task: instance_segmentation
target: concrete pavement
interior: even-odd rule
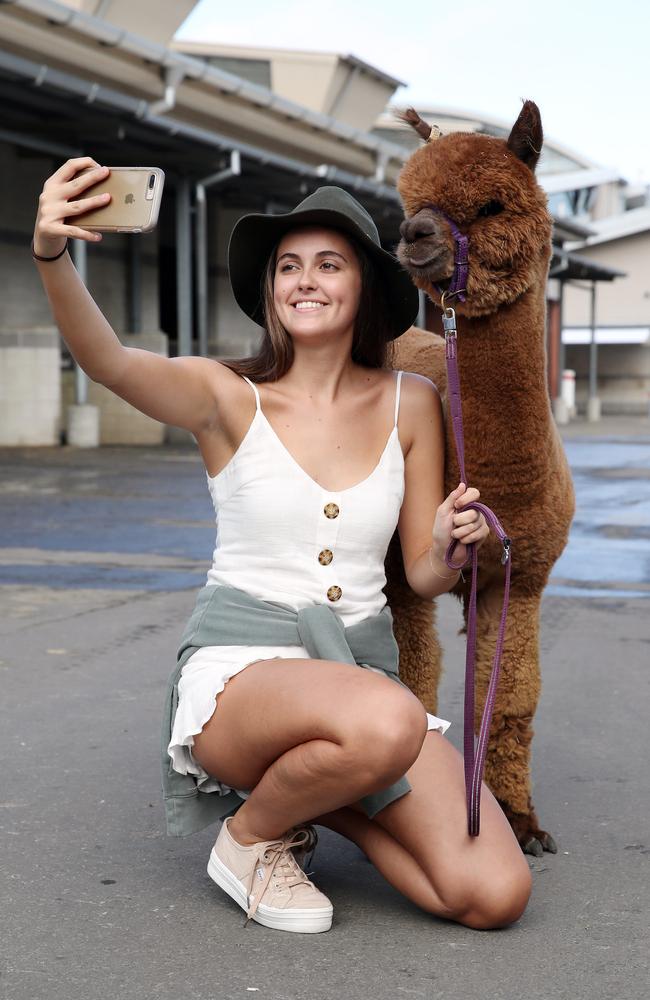
[[[562,431],[575,476],[579,504],[575,531],[544,598],[542,631],[543,689],[535,725],[534,796],[541,822],[558,840],[558,855],[528,860],[534,875],[533,897],[521,921],[506,930],[477,932],[427,916],[393,890],[350,842],[321,827],[313,878],[335,904],[334,925],[326,935],[289,935],[251,924],[243,930],[243,912],[209,881],[205,869],[214,829],[184,840],[166,838],[160,795],[158,748],[162,696],[180,635],[205,574],[214,542],[214,515],[198,453],[184,448],[22,449],[0,450],[0,649],[2,760],[0,807],[2,894],[0,997],[12,1000],[232,1000],[249,996],[277,1000],[390,1000],[401,997],[513,999],[523,997],[635,1000],[647,994],[648,860],[648,665],[650,645],[650,421],[608,421],[600,425],[570,425]],[[462,747],[463,647],[457,603],[448,597],[440,600],[439,620],[447,657],[439,713],[453,721],[447,736]]]

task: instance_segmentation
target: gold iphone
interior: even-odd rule
[[[79,194],[80,199],[105,193],[111,193],[111,201],[106,205],[69,218],[69,223],[91,231],[113,233],[144,233],[152,231],[157,223],[165,176],[161,167],[110,167],[109,175]],[[85,168],[78,176],[94,168]]]

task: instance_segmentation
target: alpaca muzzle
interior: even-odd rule
[[[398,251],[398,257],[407,268],[414,269],[426,268],[432,270],[434,265],[440,264],[447,268],[449,251],[448,238],[439,219],[445,220],[453,238],[453,271],[446,289],[433,279],[432,283],[441,296],[444,292],[447,298],[457,295],[461,302],[465,301],[469,266],[468,253],[469,236],[461,232],[455,221],[436,205],[428,202],[411,217],[403,220],[400,226],[400,232],[403,242]],[[404,244],[411,246],[421,242],[423,246],[422,251],[425,255],[424,259],[418,259],[417,253],[408,253],[404,248]]]
[[[437,283],[435,286],[440,295],[444,292],[446,299],[456,295],[462,303],[466,300],[467,284],[469,267],[468,252],[469,238],[467,234],[462,233],[455,221],[439,208],[430,203],[427,207],[444,218],[450,227],[454,242],[454,271],[448,288],[443,290]]]

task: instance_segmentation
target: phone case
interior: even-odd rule
[[[146,233],[154,229],[157,223],[165,176],[161,167],[111,167],[108,177],[86,189],[78,197],[82,199],[107,192],[111,194],[111,200],[107,205],[69,218],[66,222],[92,231],[114,233]],[[81,174],[93,168],[86,168]]]

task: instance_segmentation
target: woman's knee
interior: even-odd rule
[[[416,697],[409,692],[395,691],[384,691],[376,692],[364,702],[362,718],[347,735],[347,742],[353,749],[355,756],[374,772],[376,777],[394,780],[410,768],[419,755],[427,730],[427,718],[425,709]]]
[[[532,890],[532,877],[529,869],[522,854],[522,863],[507,871],[495,872],[470,885],[460,886],[456,884],[455,890],[447,894],[445,901],[449,908],[449,914],[454,920],[474,929],[494,929],[508,926],[520,918],[526,909]]]

